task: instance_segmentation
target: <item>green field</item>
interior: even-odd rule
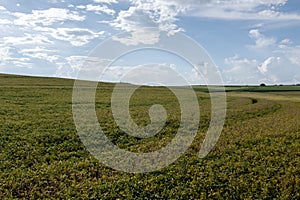
[[[30,199],[46,198],[63,199],[223,199],[300,199],[300,88],[296,86],[254,87],[227,87],[227,117],[222,134],[216,146],[204,159],[200,159],[197,155],[209,125],[210,115],[210,98],[206,88],[195,86],[201,112],[200,127],[197,135],[192,145],[184,155],[168,167],[155,172],[140,174],[135,174],[120,172],[107,167],[97,161],[86,149],[79,138],[74,124],[72,112],[72,93],[74,81],[67,79],[44,78],[7,75],[0,75],[0,199],[13,199],[17,198]],[[163,130],[153,137],[146,139],[139,139],[129,136],[120,130],[114,121],[111,111],[110,100],[114,84],[99,83],[96,95],[96,110],[99,122],[109,139],[121,148],[136,152],[148,152],[157,150],[166,145],[175,135],[180,123],[180,108],[174,94],[164,87],[141,87],[132,96],[130,109],[131,115],[137,124],[144,126],[150,122],[148,110],[152,104],[161,103],[168,112],[167,122]]]

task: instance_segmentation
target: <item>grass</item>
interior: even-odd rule
[[[272,91],[267,87],[263,88],[269,92],[249,91],[245,88],[241,87],[227,93],[227,117],[222,134],[217,144],[211,153],[203,159],[199,159],[197,155],[209,124],[210,114],[210,98],[204,87],[195,88],[199,102],[201,113],[200,128],[192,145],[185,154],[168,167],[155,172],[143,174],[130,174],[117,171],[105,166],[92,157],[80,140],[75,127],[72,115],[72,96],[73,80],[63,79],[0,75],[0,199],[13,199],[17,198],[32,199],[42,198],[67,199],[77,198],[88,199],[239,199],[300,199],[300,117],[300,93],[299,89],[284,91],[280,90]],[[165,128],[153,138],[139,139],[129,136],[120,130],[114,121],[110,107],[110,99],[114,84],[102,83],[98,86],[96,98],[96,110],[99,122],[112,142],[125,149],[136,152],[147,152],[159,149],[167,144],[175,135],[180,122],[180,110],[176,98],[168,89],[161,87],[157,88],[143,87],[137,90],[132,97],[130,104],[131,115],[138,125],[147,125],[150,121],[147,111],[153,103],[161,103],[169,111]]]

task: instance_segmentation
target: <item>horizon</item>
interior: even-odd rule
[[[271,87],[292,86],[299,87],[300,85],[300,83],[290,84],[270,84],[260,83],[260,84],[244,85],[233,84],[231,85],[228,84],[224,85],[210,85],[206,84],[192,85],[194,84],[188,85],[143,85],[139,85],[137,86],[148,87],[190,87],[205,87],[209,86],[214,87]],[[18,76],[28,78],[44,78],[59,79],[63,79],[75,81],[77,80],[82,81],[95,82],[109,84],[121,84],[138,85],[133,83],[127,82],[115,82],[101,81],[97,81],[87,80],[69,77],[61,77],[49,76],[29,75],[15,74],[1,73],[0,71],[0,76]],[[266,84],[264,85],[266,86],[261,86],[261,84]]]

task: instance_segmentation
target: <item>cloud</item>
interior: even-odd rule
[[[9,60],[9,59],[11,56],[12,55],[10,51],[11,47],[6,46],[2,46],[1,48],[0,46],[0,51],[1,63],[2,65],[5,61]]]
[[[32,13],[26,14],[28,13],[22,13],[18,12],[14,13],[11,14],[17,18],[17,19],[13,20],[15,25],[31,27],[35,27],[39,25],[47,26],[52,25],[55,23],[59,22],[61,23],[65,21],[83,21],[85,20],[85,16],[83,16],[79,15],[79,13],[65,9],[61,8],[49,8],[51,9],[43,10],[32,10]]]
[[[6,19],[0,19],[0,25],[8,25],[13,23],[9,20],[7,19]]]
[[[108,15],[114,15],[115,13],[115,11],[109,8],[105,5],[95,5],[90,4],[86,5],[81,5],[75,6],[80,9],[85,9],[87,11],[91,11],[97,14],[101,14],[104,13]]]
[[[255,46],[251,46],[257,48],[261,48],[271,46],[275,44],[276,42],[276,40],[274,38],[270,37],[266,37],[265,35],[261,34],[259,30],[258,29],[254,29],[249,31],[249,37],[253,38],[254,40],[255,38],[255,44],[256,42]]]
[[[285,57],[270,57],[263,61],[259,68],[259,69],[263,75],[264,73],[265,82],[273,84],[280,83],[296,83],[300,81],[300,75],[299,77],[300,72],[300,68],[296,68],[298,67],[294,65]]]
[[[282,45],[284,45],[291,44],[291,40],[286,38],[287,39],[283,39],[280,43]]]
[[[113,28],[129,32],[133,32],[146,27],[155,27],[161,31],[166,31],[172,34],[179,31],[185,31],[176,24],[179,16],[191,16],[203,18],[209,18],[225,20],[279,20],[283,21],[290,20],[300,20],[300,14],[286,13],[280,11],[281,6],[286,4],[288,0],[263,0],[259,1],[247,0],[239,1],[241,0],[221,0],[217,1],[205,0],[188,0],[184,2],[177,0],[128,0],[131,4],[127,10],[121,10],[115,19],[109,23]],[[256,48],[266,47],[275,43],[276,42],[274,38],[268,38],[261,34],[256,36]]]
[[[11,46],[26,45],[42,45],[53,44],[53,41],[52,41],[47,37],[43,35],[37,34],[33,34],[25,33],[24,36],[21,36],[17,37],[13,36],[3,37],[0,41],[7,46]]]
[[[276,58],[274,57],[270,57],[268,58],[262,63],[260,67],[258,67],[259,71],[263,74],[267,73],[268,71],[269,64],[270,66],[275,60],[276,62]],[[277,60],[281,59],[279,57],[278,56]]]
[[[188,1],[187,4],[188,7],[187,12],[183,13],[186,15],[208,18],[220,19],[225,20],[269,20],[273,21],[280,20],[300,20],[300,15],[296,13],[289,13],[281,12],[280,8],[287,3],[287,0],[262,0],[258,1],[248,0],[225,0],[211,1],[208,0],[204,1]]]
[[[177,18],[178,14],[184,11],[186,7],[182,2],[175,1],[155,0],[157,1],[145,0],[135,0],[130,2],[133,4],[126,10],[120,11],[116,19],[113,21],[112,26],[127,31],[134,31],[140,28],[151,27],[156,27],[161,30],[171,32],[181,31],[182,29],[178,28],[175,23],[178,19]]]
[[[28,49],[20,49],[18,52],[24,56],[31,58],[47,61],[53,63],[54,63],[61,57],[57,55],[52,55],[57,53],[57,51],[56,50],[52,50],[46,49],[42,47],[34,47],[36,48]]]
[[[286,58],[293,64],[299,67],[300,70],[300,46],[290,46],[291,42],[290,43],[283,45],[279,45],[279,50],[275,51],[275,53],[279,53],[285,55]]]
[[[24,53],[23,56],[25,56],[33,58],[47,61],[53,63],[59,59],[59,56],[55,55],[49,55],[46,53],[39,52],[35,53]]]
[[[102,6],[96,5],[98,6],[95,6],[90,4],[86,6],[86,10],[89,11],[96,11],[96,13],[104,13],[110,15],[114,15],[115,13],[115,11],[111,9],[109,9],[106,5]]]
[[[98,3],[105,3],[109,4],[114,3],[114,4],[118,3],[118,0],[93,0],[93,2]]]
[[[61,62],[56,62],[56,67],[55,76],[67,78],[76,78],[76,76],[79,71],[83,66],[83,64],[87,58],[86,56],[67,56],[69,57],[65,57],[65,59]]]
[[[123,44],[136,46],[137,45],[142,43],[143,44],[154,44],[158,42],[159,41],[159,37],[160,35],[158,31],[154,29],[155,30],[149,29],[140,29],[127,34],[129,35],[127,37],[121,36],[123,37],[117,36],[113,36],[112,39],[116,41],[118,41]]]
[[[226,58],[224,62],[228,66],[222,69],[222,75],[226,84],[240,84],[238,85],[252,84],[257,85],[263,82],[269,84],[277,84],[281,83],[286,84],[292,84],[300,82],[300,63],[293,62],[287,54],[283,54],[280,56],[271,56],[261,61],[255,60],[257,59],[240,58],[237,56]]]
[[[256,84],[263,82],[270,84],[274,84],[283,83],[288,84],[300,82],[300,45],[293,45],[293,41],[289,38],[285,38],[278,41],[272,37],[268,37],[264,35],[257,29],[249,30],[249,36],[255,40],[255,45],[249,47],[255,48],[256,53],[258,49],[261,58],[256,60],[252,60],[248,58],[244,58],[242,59],[237,56],[229,58],[226,58],[224,62],[227,66],[227,67],[223,72],[226,81],[232,83],[241,84],[249,82],[251,84],[255,84],[255,78],[256,80]]]
[[[239,84],[243,85],[248,84],[258,84],[262,78],[262,76],[258,70],[259,62],[255,59],[240,58],[240,57],[236,55],[233,57],[229,57],[224,60],[225,64],[229,67],[225,68],[226,67],[222,68],[221,74],[222,74],[224,81],[225,84]]]
[[[26,49],[22,49],[18,52],[23,53],[30,53],[45,52],[49,52],[54,53],[52,52],[57,52],[57,50],[54,50],[46,49],[43,47],[37,46],[37,47]]]
[[[105,33],[104,31],[96,32],[93,31],[88,29],[82,28],[50,28],[38,27],[34,29],[43,32],[43,34],[48,35],[54,38],[55,39],[68,42],[74,46],[82,46],[87,44],[92,40],[99,37],[103,36]]]
[[[12,52],[13,48],[9,46],[0,46],[0,56],[1,58],[0,62],[0,66],[1,68],[5,68],[8,66],[15,68],[14,67],[22,67],[30,68],[32,67],[32,63],[30,63],[30,59],[28,58],[23,57],[21,58],[15,57],[15,56]]]
[[[0,22],[1,31],[0,36],[0,44],[1,66],[5,65],[9,67],[14,65],[26,67],[36,67],[49,65],[57,67],[57,74],[74,74],[78,69],[80,61],[92,45],[94,39],[103,39],[107,32],[125,31],[124,37],[114,36],[114,40],[130,45],[147,44],[154,44],[159,40],[160,32],[165,31],[171,34],[184,30],[177,21],[185,17],[191,17],[224,20],[248,20],[265,25],[269,22],[273,25],[277,25],[294,23],[298,26],[300,19],[299,13],[294,13],[288,10],[287,0],[188,0],[184,1],[180,0],[95,0],[87,2],[74,2],[70,3],[66,1],[50,0],[51,4],[44,2],[42,7],[36,7],[42,2],[24,4],[17,8],[18,12],[13,12],[10,6],[0,6],[1,17]],[[287,73],[291,80],[297,80],[294,74],[299,74],[300,62],[300,46],[294,45],[290,39],[284,38],[271,37],[260,30],[260,26],[249,31],[248,35],[254,41],[251,47],[254,55],[241,57],[233,57],[225,59],[227,67],[223,70],[227,81],[235,83],[256,84],[263,80],[274,81],[289,80]],[[93,14],[99,14],[100,20],[106,20],[106,24],[97,24]],[[158,30],[147,31],[146,27],[154,27]],[[79,48],[67,48],[72,45]],[[91,60],[91,67],[96,67]]]
[[[110,26],[116,29],[125,31],[131,33],[131,37],[128,37],[123,39],[119,39],[119,41],[127,42],[128,45],[133,44],[144,43],[149,44],[150,41],[156,43],[159,36],[159,32],[150,32],[150,34],[145,33],[141,30],[150,27],[155,28],[159,31],[165,31],[171,34],[179,31],[183,31],[183,29],[179,28],[175,23],[177,20],[176,16],[180,13],[183,8],[181,5],[176,2],[161,1],[141,0],[137,0],[133,1],[129,1],[133,4],[126,10],[121,10],[113,21],[109,22]]]
[[[7,9],[5,7],[1,6],[0,7],[0,11],[5,11]]]
[[[124,30],[129,32],[138,30],[142,28],[149,27],[156,27],[157,25],[157,23],[152,20],[151,16],[147,12],[140,8],[134,7],[130,7],[128,10],[124,11],[120,11],[117,18],[111,23],[111,26]]]
[[[140,85],[187,85],[191,84],[187,81],[196,81],[199,85],[199,79],[195,79],[191,80],[193,74],[191,73],[185,74],[181,74],[174,68],[174,64],[160,63],[154,63],[150,64],[145,64],[133,66],[121,65],[112,65],[106,68],[104,72],[101,77],[101,81],[125,82]]]

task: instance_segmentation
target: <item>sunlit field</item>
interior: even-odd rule
[[[103,165],[89,153],[81,141],[74,125],[72,110],[72,93],[74,81],[67,79],[44,78],[7,75],[0,75],[0,199],[12,199],[17,198],[32,199],[43,198],[68,199],[212,199],[300,199],[300,86],[234,87],[227,87],[227,116],[222,134],[213,150],[203,160],[197,156],[210,122],[210,97],[205,87],[194,86],[199,102],[201,115],[199,131],[193,143],[186,153],[171,165],[156,172],[137,174],[120,172]],[[128,135],[119,129],[113,118],[110,101],[114,85],[110,83],[99,83],[96,95],[96,111],[99,123],[110,140],[121,148],[134,152],[150,152],[160,149],[170,142],[180,125],[180,107],[175,95],[166,87],[140,87],[133,95],[130,102],[130,113],[137,125],[144,126],[150,123],[148,111],[152,104],[162,104],[168,112],[166,123],[163,129],[153,137],[145,139],[139,139]]]

